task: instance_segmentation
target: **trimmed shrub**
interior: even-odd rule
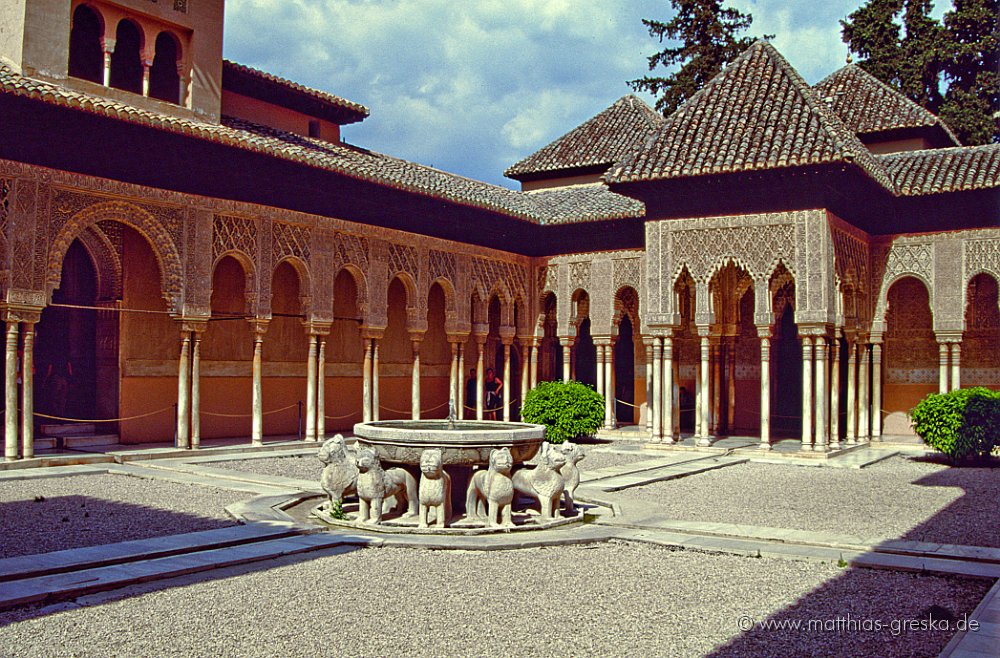
[[[974,387],[950,392],[945,394],[928,394],[911,412],[913,428],[926,444],[948,456],[955,463],[965,460],[985,460],[1000,443],[1000,392],[981,387]]]
[[[521,416],[524,421],[544,425],[546,429],[545,440],[551,443],[559,443],[579,437],[591,435],[604,423],[605,399],[590,387],[576,381],[566,382],[554,381],[540,383],[528,393],[521,411]]]

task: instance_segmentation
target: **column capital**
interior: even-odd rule
[[[951,343],[962,343],[962,332],[934,332],[938,343],[942,344]]]
[[[269,326],[270,319],[252,318],[247,320],[250,324],[256,339],[262,339],[264,334],[266,333]]]
[[[572,347],[575,341],[575,337],[569,336],[558,336],[559,344],[563,347]]]
[[[503,339],[507,339],[512,341],[516,333],[516,328],[512,326],[499,326],[499,335],[503,341]]]
[[[362,339],[369,340],[380,340],[384,334],[384,328],[379,327],[361,326],[360,331]]]
[[[447,333],[446,335],[448,343],[457,344],[464,344],[468,339],[470,335],[470,332],[461,333],[457,332],[453,333]]]
[[[209,318],[203,317],[179,317],[174,319],[180,324],[181,332],[195,332],[200,334],[207,331]]]
[[[414,330],[410,330],[408,333],[411,342],[415,343],[419,343],[423,341],[425,337],[425,331]]]
[[[39,322],[43,307],[17,304],[6,304],[2,310],[2,316],[5,323],[18,323],[20,322],[32,324]]]
[[[768,339],[773,337],[773,328],[771,324],[760,324],[756,326],[758,337],[762,339]]]
[[[330,333],[332,326],[332,322],[325,322],[309,320],[304,320],[303,323],[306,333],[310,335],[325,336]]]

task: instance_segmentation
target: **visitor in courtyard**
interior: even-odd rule
[[[465,400],[463,415],[466,416],[470,415],[474,418],[474,412],[476,407],[477,393],[477,385],[476,368],[471,368],[469,372],[469,378],[466,383]]]
[[[501,408],[502,404],[500,395],[503,385],[503,381],[496,377],[492,368],[487,368],[486,373],[484,387],[485,393],[484,404],[486,411],[486,417],[492,420],[497,420],[497,411]]]

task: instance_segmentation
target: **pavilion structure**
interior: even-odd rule
[[[176,439],[178,446],[197,448],[203,438],[294,434],[313,440],[366,419],[445,417],[453,397],[471,418],[484,418],[483,395],[466,400],[467,380],[480,392],[487,367],[505,382],[498,418],[514,419],[527,391],[541,380],[578,378],[606,395],[606,427],[633,425],[652,442],[672,443],[692,434],[702,446],[726,435],[756,436],[765,450],[779,437],[797,437],[803,450],[824,452],[911,431],[906,413],[924,394],[974,385],[1000,387],[1000,144],[963,148],[943,121],[850,63],[812,87],[766,42],[757,42],[667,119],[631,95],[506,170],[520,191],[482,183],[346,143],[341,129],[369,117],[368,107],[221,58],[224,0],[16,0],[0,7],[0,18],[12,33],[0,41],[0,309],[5,323],[5,459],[30,457],[60,419],[94,420],[124,444]]]

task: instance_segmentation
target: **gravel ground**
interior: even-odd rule
[[[294,478],[315,481],[319,480],[323,465],[314,454],[306,456],[295,456],[212,462],[203,464],[210,467],[258,474]]]
[[[884,539],[902,538],[909,540],[1000,547],[1000,469],[954,468],[910,457],[897,456],[862,469],[821,468],[762,464],[744,464],[619,492],[623,499],[656,504],[667,518],[788,528]]]
[[[102,595],[90,606],[60,610],[25,610],[0,616],[0,645],[7,654],[25,658],[59,656],[350,656],[357,655],[598,656],[621,655],[676,656],[842,655],[935,656],[951,636],[944,632],[864,632],[752,631],[742,635],[737,627],[741,616],[790,622],[841,618],[890,620],[926,617],[925,610],[935,603],[957,617],[972,610],[990,586],[985,582],[866,570],[841,570],[836,565],[679,552],[641,545],[608,545],[493,552],[369,549],[237,574],[231,571],[182,587],[148,586],[126,594]]]
[[[170,535],[230,526],[236,524],[224,511],[225,506],[250,497],[248,494],[183,484],[115,475],[90,475],[0,482],[0,558],[43,553],[52,551]]]

